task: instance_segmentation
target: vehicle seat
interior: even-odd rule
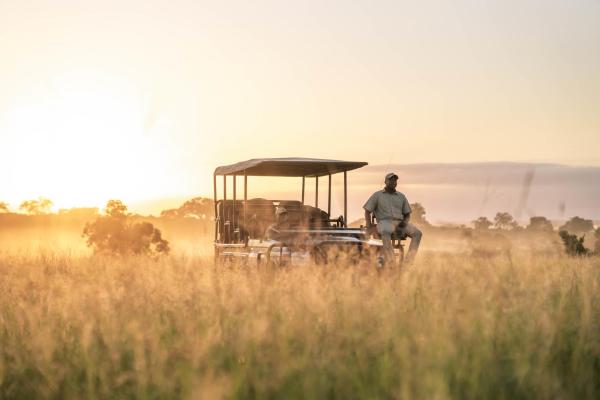
[[[268,227],[275,222],[275,206],[272,200],[260,198],[249,199],[247,204],[246,229],[250,238],[259,239],[263,238]]]
[[[303,223],[307,226],[313,228],[321,228],[329,226],[329,214],[321,209],[307,205],[303,206],[304,215],[304,219]]]
[[[300,201],[287,200],[285,201],[281,201],[278,205],[283,207],[288,211],[290,226],[296,228],[303,226],[303,207]]]
[[[234,217],[233,200],[219,200],[217,203],[217,211],[219,240],[224,243],[230,243],[233,237],[233,227]],[[235,200],[235,217],[236,225],[240,222],[239,217],[243,211],[243,201]]]

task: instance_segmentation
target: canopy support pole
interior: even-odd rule
[[[236,220],[235,215],[236,217],[236,199],[237,191],[236,186],[237,176],[235,173],[233,176],[233,195],[232,216],[232,222],[231,226],[232,228],[232,232],[235,236],[235,231],[236,225],[235,227]],[[237,242],[235,238],[236,237],[233,238],[234,242]]]
[[[319,177],[317,176],[314,178],[316,179],[315,184],[315,207],[318,208],[318,199],[319,181]]]
[[[348,172],[344,171],[344,227],[347,227],[347,173]]]
[[[225,208],[227,196],[227,184],[226,175],[223,175],[223,188],[224,192],[222,209],[223,211],[223,223],[222,227],[223,227],[222,237],[225,237],[225,233],[226,227],[225,223],[227,219],[226,210],[226,206]]]
[[[302,188],[301,199],[302,205],[304,205],[305,197],[305,176],[302,176]]]
[[[214,173],[213,178],[213,189],[214,187],[213,194],[214,198],[213,196],[214,202],[213,200],[214,206],[214,220],[216,224],[218,216],[217,213],[217,177]],[[214,234],[214,240],[216,243],[217,237],[217,229],[215,229]]]
[[[247,177],[246,170],[244,170],[244,194],[243,223],[243,229],[246,229],[247,223],[246,224],[247,204]]]
[[[331,174],[329,174],[328,177],[328,203],[327,212],[330,219],[331,213]]]

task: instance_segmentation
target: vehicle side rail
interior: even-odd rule
[[[218,248],[243,248],[247,247],[247,244],[245,243],[229,243],[231,244],[225,243],[214,243],[214,246]]]
[[[266,251],[266,264],[269,265],[271,257],[271,253],[274,247],[280,246],[279,247],[280,251],[280,256],[279,260],[281,265],[281,263],[283,252],[283,247],[286,245],[282,242],[278,241],[273,241],[269,246]]]

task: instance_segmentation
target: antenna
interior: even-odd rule
[[[525,211],[531,216],[532,213],[530,209],[528,209],[527,204],[531,188],[535,174],[535,167],[531,167],[526,171],[522,185],[521,192],[518,205],[515,211],[515,217],[520,218],[523,211]]]
[[[390,172],[389,169],[391,164],[392,156],[393,153],[390,153],[390,155],[388,159],[388,162],[386,166],[385,171],[386,174]]]

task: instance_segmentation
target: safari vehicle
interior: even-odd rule
[[[234,164],[217,167],[214,172],[214,204],[215,220],[214,243],[215,258],[218,263],[227,260],[242,260],[254,265],[267,264],[283,265],[309,263],[328,264],[344,256],[354,263],[363,260],[375,262],[381,257],[382,241],[372,237],[363,227],[349,229],[347,221],[347,172],[366,166],[368,162],[361,162],[304,158],[265,158],[248,160]],[[248,198],[248,178],[257,176],[266,177],[293,177],[301,179],[300,200],[284,200],[257,198]],[[289,229],[283,230],[286,240],[269,240],[266,236],[267,228],[276,221],[276,207],[284,207],[288,213]],[[333,218],[331,214],[332,174],[343,174],[343,215]],[[319,207],[319,179],[327,177],[327,194],[326,209]],[[314,205],[305,204],[305,186],[309,179],[314,179],[315,189]],[[403,248],[400,240],[396,239],[394,245],[400,263],[403,257]],[[243,196],[238,195],[238,177],[243,177]],[[217,182],[222,175],[222,198],[218,198]],[[227,197],[231,189],[231,198]]]

